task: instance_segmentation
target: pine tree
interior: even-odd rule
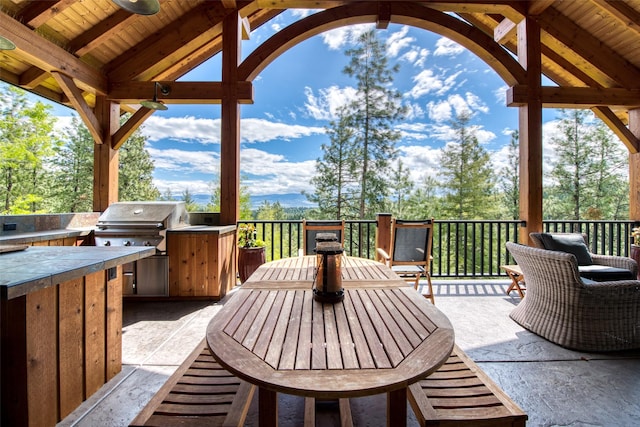
[[[620,218],[625,216],[623,207],[628,204],[628,186],[626,185],[624,153],[618,142],[599,120],[592,122],[594,118],[587,110],[563,110],[559,126],[561,136],[552,139],[556,156],[551,162],[551,184],[546,187],[545,208],[545,216],[557,219],[587,219]]]
[[[397,167],[393,169],[389,185],[390,193],[390,212],[397,218],[403,218],[407,219],[411,204],[409,201],[414,185],[410,178],[409,172],[403,165],[402,161],[398,161]]]
[[[154,164],[149,153],[145,148],[146,140],[138,128],[119,149],[119,201],[131,201],[136,200],[151,201],[160,199],[160,193],[153,183],[153,178]]]
[[[388,194],[388,181],[390,165],[397,155],[395,144],[400,138],[400,133],[393,128],[393,124],[404,116],[406,110],[400,105],[401,97],[399,92],[391,88],[394,73],[398,71],[398,65],[389,67],[383,43],[377,39],[375,31],[373,30],[360,35],[356,48],[348,49],[345,53],[351,58],[349,64],[344,68],[344,73],[357,79],[357,99],[349,105],[350,126],[355,132],[355,145],[360,153],[359,173],[360,183],[358,201],[360,219],[371,218],[384,207],[385,200]]]
[[[65,143],[56,149],[56,154],[51,160],[53,180],[51,182],[49,195],[47,199],[50,203],[50,210],[54,212],[91,212],[93,208],[93,178],[94,144],[93,138],[86,127],[82,123],[78,117],[74,116],[70,127],[65,129]]]
[[[501,170],[500,176],[501,178],[501,188],[503,192],[503,199],[508,218],[516,220],[520,218],[519,207],[520,190],[519,189],[519,132],[516,130],[511,133],[510,143],[508,147],[508,153],[507,164]]]
[[[441,184],[444,191],[444,209],[443,214],[452,219],[486,219],[495,215],[495,204],[494,195],[495,177],[489,154],[479,143],[475,134],[475,129],[469,125],[470,119],[469,114],[460,114],[451,124],[457,139],[448,143],[442,151],[440,176],[442,179]]]
[[[358,191],[358,181],[355,171],[358,159],[353,144],[353,130],[348,124],[348,119],[345,115],[346,110],[342,108],[338,111],[339,118],[337,122],[332,121],[326,130],[330,140],[330,145],[323,144],[321,147],[324,152],[322,159],[316,159],[316,173],[311,182],[315,189],[315,193],[306,195],[308,200],[318,205],[318,217],[329,219],[356,219],[358,215],[358,206],[354,203],[357,199]]]
[[[0,194],[1,200],[0,213],[12,213],[17,214],[34,213],[42,211],[42,202],[46,193],[47,187],[46,177],[48,173],[43,166],[44,159],[53,154],[53,148],[60,142],[53,133],[55,118],[50,114],[51,107],[39,102],[30,105],[23,90],[10,86],[4,86],[0,95]]]

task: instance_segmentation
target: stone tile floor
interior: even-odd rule
[[[530,426],[640,426],[640,351],[601,354],[576,352],[559,347],[523,329],[508,317],[509,312],[520,300],[514,291],[509,297],[505,293],[509,282],[504,280],[490,281],[434,281],[436,306],[446,314],[453,324],[458,345],[528,413]],[[124,307],[123,334],[123,371],[58,425],[63,426],[127,426],[141,409],[203,337],[208,322],[224,303],[200,302],[154,302],[126,301]],[[351,400],[355,426],[385,426],[385,396],[374,396]],[[303,399],[293,396],[279,395],[280,426],[301,426],[303,419]],[[317,408],[317,426],[340,425],[335,409],[328,405]],[[255,398],[246,425],[257,426]],[[414,427],[417,423],[409,408],[409,424]]]

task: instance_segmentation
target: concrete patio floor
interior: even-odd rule
[[[454,327],[457,343],[528,415],[529,426],[640,426],[640,351],[613,353],[585,353],[568,350],[553,344],[520,327],[507,316],[519,300],[518,294],[505,295],[509,281],[441,281],[434,281],[436,306],[448,316]],[[127,426],[153,395],[204,336],[207,324],[224,302],[146,302],[126,301],[124,305],[123,334],[123,371],[58,425],[63,426]],[[386,418],[386,403],[384,395],[350,400],[355,426],[384,426]],[[279,395],[279,421],[281,426],[301,426],[303,419],[303,399],[295,396]],[[335,408],[328,405],[317,408],[317,426],[340,425]],[[257,405],[255,397],[245,425],[257,426]],[[418,425],[409,407],[409,426]]]

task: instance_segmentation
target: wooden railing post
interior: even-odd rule
[[[376,248],[380,248],[388,253],[390,252],[391,236],[391,223],[392,215],[389,213],[378,213],[376,217],[377,222],[376,235]],[[376,251],[375,259],[380,262],[380,258]]]

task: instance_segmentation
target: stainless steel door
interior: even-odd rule
[[[168,256],[164,255],[155,255],[150,257],[141,259],[136,262],[136,295],[153,296],[168,296],[168,271],[169,265],[168,260]]]

